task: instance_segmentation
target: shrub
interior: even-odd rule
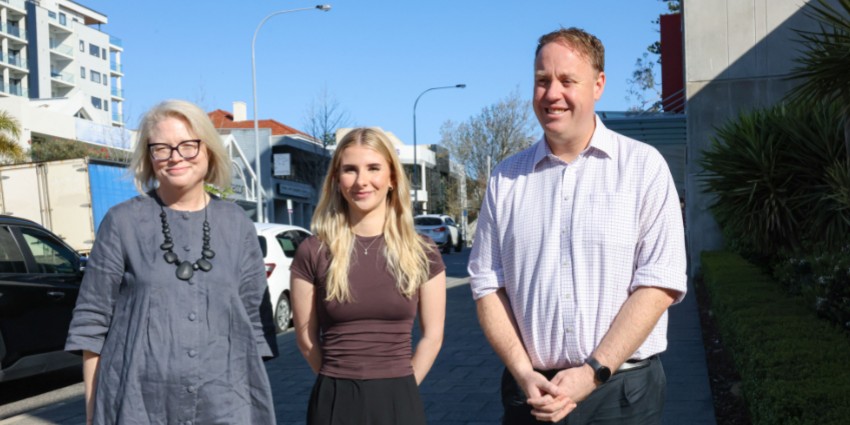
[[[716,197],[710,208],[722,230],[730,249],[743,254],[771,258],[782,252],[798,251],[816,242],[840,247],[850,230],[850,167],[847,163],[843,141],[841,107],[836,103],[820,103],[813,106],[795,104],[781,105],[744,114],[719,129],[710,149],[705,152],[701,165],[705,171],[703,176],[704,190]]]
[[[843,332],[825,321],[819,320],[796,298],[788,295],[773,280],[738,255],[725,252],[703,252],[702,264],[711,304],[724,342],[730,350],[742,381],[742,389],[754,424],[845,424],[850,416],[850,370],[845,366],[850,354],[850,342]]]

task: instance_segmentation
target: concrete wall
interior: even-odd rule
[[[742,112],[778,103],[793,84],[786,79],[794,64],[794,60],[800,47],[794,29],[817,30],[817,24],[807,17],[805,11],[808,0],[713,0],[686,2],[684,9],[684,34],[688,145],[686,185],[686,219],[690,272],[691,276],[699,270],[699,256],[702,251],[721,248],[723,244],[719,229],[708,208],[713,199],[702,193],[699,162],[703,151],[709,147],[716,128],[735,118]]]

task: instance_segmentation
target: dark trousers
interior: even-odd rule
[[[655,356],[648,367],[616,373],[604,384],[595,390],[557,425],[618,425],[622,424],[647,425],[659,425],[661,421],[666,391],[666,379],[660,359]],[[502,401],[504,409],[503,425],[521,425],[550,423],[537,421],[531,414],[531,408],[526,402],[526,396],[511,374],[505,369],[502,378]],[[540,372],[550,379],[556,375],[557,371]]]

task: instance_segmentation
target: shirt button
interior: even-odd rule
[[[197,316],[195,312],[191,312],[188,316],[188,319],[191,321],[195,321]]]
[[[197,353],[197,351],[193,349],[192,349],[188,351],[188,355],[193,358],[196,357]]]
[[[189,386],[188,385],[187,390],[190,393],[194,393],[196,390],[197,389],[193,386]]]

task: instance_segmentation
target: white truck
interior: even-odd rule
[[[60,237],[69,245],[82,254],[88,254],[93,245],[97,228],[110,207],[138,194],[132,178],[124,164],[88,158],[73,159],[0,166],[0,214],[30,219],[49,229]]]

